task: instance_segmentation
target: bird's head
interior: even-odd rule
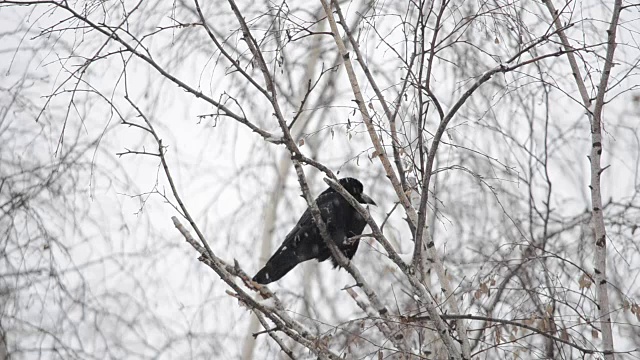
[[[357,201],[363,204],[369,204],[377,206],[374,200],[367,195],[363,192],[363,187],[362,183],[358,180],[354,178],[343,178],[339,180],[340,185],[344,187]]]

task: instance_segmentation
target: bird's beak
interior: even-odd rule
[[[363,193],[362,193],[360,197],[361,199],[360,203],[369,204],[376,206],[378,206],[377,205],[374,200],[370,198],[370,197]]]

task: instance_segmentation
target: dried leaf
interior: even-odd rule
[[[526,325],[531,326],[535,323],[535,318],[533,317],[527,319],[525,319],[524,322]]]
[[[299,147],[304,146],[305,142],[305,141],[302,137],[300,140],[299,138],[298,145]]]
[[[539,320],[538,328],[543,332],[547,332],[546,331],[548,327],[547,320],[543,318]]]
[[[580,278],[579,281],[579,286],[580,290],[585,289],[586,287],[586,289],[590,288],[590,287],[592,283],[590,279],[587,275],[583,273]]]
[[[494,41],[495,44],[499,44],[500,42],[500,40],[496,37]]]
[[[552,304],[548,304],[550,305],[547,305],[546,310],[547,315],[550,317],[553,315],[554,309]]]
[[[480,291],[485,294],[489,294],[489,288],[486,283],[481,283],[480,286]]]
[[[562,330],[560,338],[563,340],[567,341],[569,340],[569,336],[567,331],[564,327],[563,330]]]
[[[599,338],[599,334],[597,333],[599,333],[597,329],[592,329],[591,334],[594,339],[598,339]]]

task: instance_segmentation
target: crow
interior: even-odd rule
[[[285,238],[283,243],[260,271],[253,277],[253,281],[262,284],[267,284],[279,280],[298,264],[311,259],[316,259],[320,262],[324,261],[331,257],[334,268],[338,266],[313,219],[310,209],[307,209],[294,227]],[[359,239],[352,241],[346,241],[351,237],[361,234],[366,225],[366,220],[347,201],[343,196],[330,187],[319,195],[316,202],[331,238],[347,258],[351,259],[355,254],[359,244]],[[338,181],[357,201],[363,204],[377,205],[370,197],[363,193],[363,184],[355,178],[343,178]]]

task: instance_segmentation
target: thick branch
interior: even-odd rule
[[[389,255],[390,259],[404,272],[412,286],[421,297],[421,301],[432,318],[440,336],[449,350],[451,355],[457,358],[461,358],[459,352],[449,332],[447,324],[442,320],[441,315],[435,303],[432,299],[432,296],[414,274],[411,273],[404,262],[393,248],[377,225],[371,218],[365,208],[338,183],[325,179],[325,182],[344,197],[359,213],[365,220],[370,227],[374,236],[383,246]]]
[[[298,147],[293,139],[278,102],[275,83],[260,49],[234,0],[228,0],[234,14],[241,27],[245,39],[263,76],[269,96],[267,96],[271,103],[277,120],[283,133],[283,142],[291,154],[293,162],[303,194],[306,199],[315,223],[336,262],[350,273],[357,283],[361,285],[370,302],[377,308],[381,316],[386,316],[387,311],[377,295],[367,283],[357,269],[350,262],[338,248],[331,238],[321,217],[320,212],[309,190],[304,172],[301,165],[302,162],[310,163],[322,170],[329,176],[336,179],[335,175],[327,168],[316,162],[303,157]],[[388,323],[379,329],[402,351],[407,350],[404,344],[394,339],[392,329],[387,329]]]
[[[607,49],[601,77],[598,85],[595,105],[592,108],[592,102],[588,95],[585,84],[580,73],[576,57],[571,51],[567,55],[575,79],[590,121],[592,146],[590,151],[591,179],[590,190],[591,196],[593,217],[592,221],[595,238],[595,263],[594,270],[598,300],[599,320],[602,333],[602,343],[607,360],[615,359],[608,290],[606,238],[606,232],[603,209],[600,178],[603,170],[601,166],[601,156],[603,148],[602,139],[602,118],[603,108],[616,47],[616,33],[622,6],[622,0],[615,0],[612,15],[607,32]],[[550,0],[546,0],[545,3],[554,20],[554,24],[559,30],[559,36],[565,50],[573,49],[564,31],[560,29],[561,25],[558,12]]]
[[[330,5],[326,0],[320,0],[327,16],[334,39],[339,51],[342,56],[347,74],[355,97],[355,101],[361,114],[371,140],[376,151],[377,156],[380,160],[387,176],[392,184],[397,196],[407,213],[415,213],[407,196],[404,191],[400,182],[395,173],[384,148],[378,136],[370,115],[367,109],[365,100],[360,89],[356,75],[349,54],[343,41],[339,34],[339,30]],[[411,221],[415,220],[410,217]]]
[[[403,191],[406,193],[409,189],[405,176],[400,153],[401,144],[398,138],[395,119],[396,113],[391,111],[385,98],[363,57],[358,43],[351,32],[344,16],[338,2],[332,2],[336,10],[337,15],[339,16],[340,24],[344,30],[345,34],[356,54],[356,59],[366,76],[367,80],[371,85],[380,103],[389,122],[392,141],[392,147],[394,160],[398,173],[399,178]]]

